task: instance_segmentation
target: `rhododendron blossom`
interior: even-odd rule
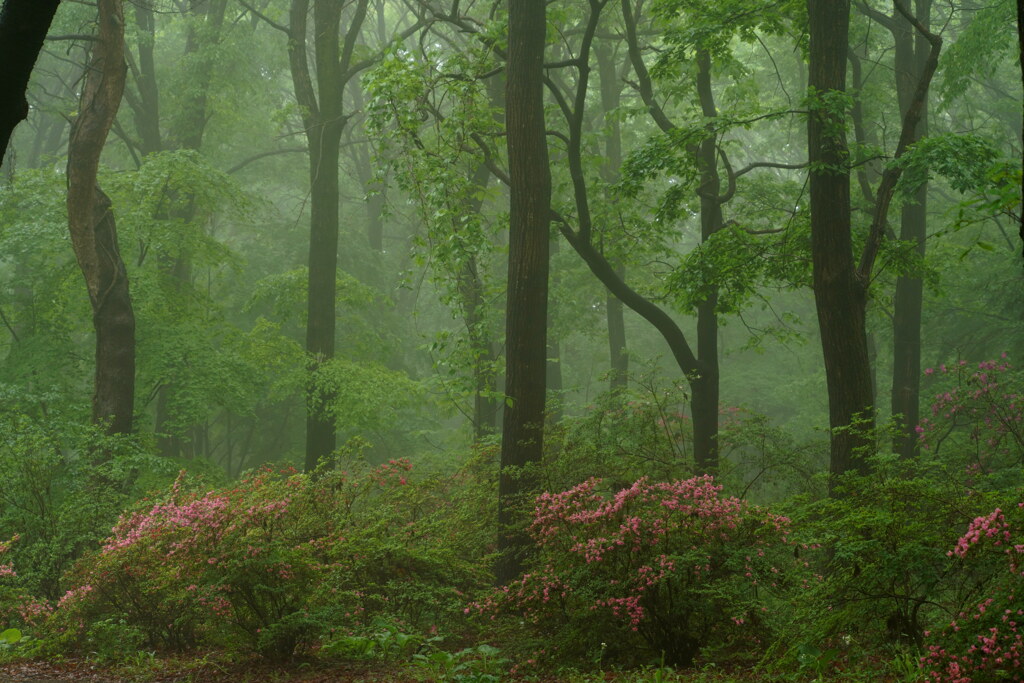
[[[932,633],[926,655],[920,659],[930,681],[949,683],[967,683],[991,680],[1021,680],[1024,676],[1024,608],[1020,607],[1024,592],[1024,574],[1021,570],[1024,547],[1024,501],[1005,511],[999,508],[972,521],[967,530],[948,554],[971,566],[976,563],[985,564],[1000,556],[1005,557],[1005,564],[998,563],[991,569],[994,577],[985,587],[987,596],[972,607],[958,614],[941,633]]]
[[[665,652],[666,661],[687,665],[711,634],[737,630],[755,634],[758,620],[750,615],[761,611],[768,594],[758,584],[767,582],[776,587],[785,579],[787,561],[798,571],[787,536],[789,520],[754,507],[739,499],[721,495],[722,488],[709,475],[668,482],[653,482],[645,477],[614,493],[603,492],[600,479],[589,479],[566,491],[544,493],[537,497],[530,532],[540,551],[535,568],[496,592],[491,598],[471,605],[468,611],[491,616],[500,610],[517,612],[539,625],[557,624],[559,618],[593,615],[594,640],[602,640],[608,627],[620,628],[620,633],[632,634],[653,653]],[[744,607],[741,614],[724,602],[723,595],[730,594]]]

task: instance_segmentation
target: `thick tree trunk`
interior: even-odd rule
[[[506,115],[510,181],[510,233],[506,325],[506,393],[510,402],[504,412],[498,514],[499,531],[496,579],[505,584],[520,574],[529,543],[518,508],[532,490],[531,480],[518,469],[539,462],[542,454],[545,405],[546,340],[551,182],[545,131],[542,83],[546,25],[546,0],[519,0],[509,5],[509,19]]]
[[[894,344],[893,374],[891,396],[891,413],[900,416],[900,427],[893,444],[894,451],[904,457],[912,457],[917,453],[918,445],[915,428],[920,420],[921,333],[923,294],[923,282],[919,276],[901,275],[897,280],[894,302],[893,330]],[[895,58],[896,81],[901,117],[906,117],[911,105],[930,50],[930,45],[899,12],[894,12],[893,19],[898,30],[893,32],[896,43]],[[927,229],[927,184],[923,184],[911,202],[902,206],[900,240],[912,243],[918,258],[924,258]],[[929,28],[931,0],[917,0],[917,19],[925,28]],[[912,142],[920,139],[928,134],[927,105],[925,100]]]
[[[0,158],[5,155],[14,127],[28,116],[29,109],[26,92],[33,68],[59,4],[59,0],[5,0],[0,11],[0,64],[4,65],[0,71]]]
[[[808,118],[808,147],[810,165],[810,195],[813,284],[824,358],[830,410],[831,442],[830,470],[834,476],[853,469],[865,471],[864,450],[871,448],[874,417],[872,387],[866,332],[867,286],[857,277],[851,242],[850,177],[843,105],[828,98],[845,92],[850,0],[808,0],[810,45],[809,84],[817,100]]]
[[[95,422],[107,424],[109,433],[128,433],[132,429],[135,371],[135,322],[130,299],[126,271],[119,251],[115,224],[110,202],[97,183],[99,158],[119,106],[124,87],[126,69],[123,53],[123,16],[120,0],[98,0],[98,32],[79,107],[80,114],[72,126],[69,145],[67,201],[71,241],[86,283],[93,311],[93,319],[96,335],[96,364],[93,418]]]

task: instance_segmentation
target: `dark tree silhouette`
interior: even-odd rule
[[[0,64],[4,65],[0,71],[0,156],[5,153],[14,129],[28,115],[29,107],[26,97],[26,92],[31,73],[60,0],[5,0],[0,11]]]
[[[519,0],[509,5],[509,38],[506,93],[507,139],[510,187],[510,221],[506,329],[506,393],[510,402],[504,411],[499,490],[499,559],[496,572],[499,583],[506,583],[521,573],[523,554],[530,543],[515,513],[523,495],[531,489],[529,478],[517,470],[541,459],[545,410],[546,336],[551,184],[543,106],[543,64],[546,22],[546,0]]]
[[[837,95],[845,95],[850,5],[849,0],[809,0],[809,85],[816,103],[808,118],[808,149],[811,168],[809,181],[814,292],[824,355],[832,429],[831,470],[834,475],[863,466],[863,461],[856,457],[859,449],[870,444],[874,401],[865,323],[867,287],[858,277],[852,249],[851,232],[850,179],[845,128],[845,104]],[[865,421],[860,427],[852,427],[859,420]]]

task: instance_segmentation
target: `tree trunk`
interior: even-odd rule
[[[310,228],[306,349],[310,357],[311,368],[314,372],[321,365],[335,356],[336,283],[339,218],[339,178],[338,167],[341,126],[334,120],[321,122],[308,132],[310,143],[311,222]],[[330,393],[321,393],[318,400],[310,401],[307,417],[306,466],[307,472],[313,470],[322,458],[329,456],[336,449],[336,431],[333,419],[324,408],[333,397]]]
[[[510,182],[510,222],[506,327],[506,393],[510,402],[504,412],[498,511],[499,532],[496,577],[499,583],[508,583],[520,573],[530,542],[523,527],[524,520],[517,509],[532,489],[531,478],[517,469],[540,461],[542,453],[545,404],[546,338],[551,180],[545,132],[542,84],[546,25],[546,0],[518,0],[509,6],[506,116]]]
[[[614,294],[606,290],[606,312],[610,359],[609,390],[613,393],[627,388],[629,366],[623,304]],[[623,80],[617,78],[615,59],[607,42],[601,42],[595,50],[598,66],[602,108],[605,115],[615,111],[620,105]],[[610,129],[605,136],[605,161],[601,169],[604,181],[609,185],[618,182],[622,161],[621,127],[617,115],[610,119]],[[620,279],[625,280],[625,267],[619,263],[612,263],[613,270]]]
[[[1017,0],[1017,26],[1019,45],[1019,56],[1022,86],[1024,86],[1024,0]],[[1020,221],[1019,234],[1022,244],[1022,256],[1024,256],[1024,175],[1022,175],[1021,183],[1022,201],[1022,206],[1020,212]],[[1022,105],[1022,128],[1021,135],[1023,141],[1024,139],[1024,105]],[[1022,145],[1021,156],[1022,154],[1022,164],[1024,164],[1024,145]]]
[[[697,305],[697,356],[701,369],[700,375],[691,381],[692,391],[692,413],[694,424],[694,449],[698,470],[704,473],[716,473],[718,464],[717,436],[719,412],[719,374],[718,351],[717,290]],[[701,175],[698,191],[700,202],[701,243],[707,242],[724,224],[720,197],[721,182],[718,170],[718,152],[716,137],[712,133],[701,142],[696,152]],[[711,83],[710,54],[701,48],[697,54],[697,89],[704,117],[711,120],[717,116]]]
[[[814,291],[823,351],[830,408],[831,443],[830,470],[834,476],[853,469],[865,471],[864,450],[871,448],[874,423],[872,387],[866,332],[867,288],[856,274],[851,239],[850,179],[845,129],[845,105],[829,100],[832,95],[845,93],[850,0],[808,0],[810,46],[809,53],[809,85],[816,100],[808,117],[808,149],[811,168],[810,179],[811,241]]]
[[[96,362],[93,422],[106,424],[109,433],[128,433],[132,430],[135,372],[135,324],[124,263],[120,256],[115,223],[110,201],[97,184],[99,158],[118,109],[124,88],[126,68],[123,53],[123,16],[120,0],[98,0],[98,33],[79,106],[80,113],[72,126],[69,145],[67,203],[71,241],[89,293],[96,336]]]
[[[343,93],[346,82],[354,75],[348,68],[357,37],[366,16],[367,0],[358,0],[342,51],[340,40],[340,23],[343,4],[332,0],[314,0],[314,49],[316,89],[313,84],[306,53],[307,17],[310,0],[292,0],[290,12],[289,58],[296,98],[303,112],[309,151],[311,220],[310,225],[306,350],[309,357],[310,381],[307,390],[307,421],[305,467],[309,472],[336,449],[336,427],[327,408],[334,398],[329,392],[315,386],[316,371],[334,356],[339,217],[339,171],[340,143],[347,119],[344,115]]]
[[[718,434],[718,384],[717,351],[712,355],[709,348],[717,346],[717,323],[715,319],[713,298],[703,303],[704,315],[702,319],[698,310],[698,356],[694,354],[684,335],[669,315],[614,277],[614,271],[598,264],[592,256],[584,255],[593,272],[631,309],[658,329],[668,344],[677,363],[690,385],[695,459],[698,469],[707,472],[716,471],[718,462],[717,438]],[[641,52],[637,29],[637,19],[630,0],[620,0],[631,64],[638,80],[638,91],[652,118],[661,130],[667,133],[677,128],[654,98],[652,82]],[[700,195],[702,206],[702,233],[713,234],[717,209],[717,227],[721,228],[721,201],[718,197],[719,184],[714,147],[710,145],[711,163],[701,163],[702,171]],[[705,56],[698,64],[698,88],[705,114],[716,115],[710,87],[710,60]],[[701,149],[699,145],[688,150],[700,159]],[[712,367],[705,367],[701,353],[713,361]]]
[[[894,304],[893,329],[894,347],[893,373],[891,395],[891,411],[894,416],[901,416],[899,430],[894,440],[893,451],[904,457],[913,457],[919,449],[915,427],[920,420],[921,330],[923,295],[923,282],[919,276],[901,275],[897,280]],[[906,117],[911,105],[931,47],[925,38],[916,32],[910,23],[895,11],[893,18],[898,30],[893,32],[896,43],[895,56],[896,83],[901,117]],[[914,195],[913,200],[902,207],[900,240],[912,243],[918,257],[924,259],[927,229],[927,182]],[[930,24],[931,0],[917,0],[917,19],[927,29]],[[926,100],[912,141],[919,140],[928,134],[927,105]]]
[[[546,391],[552,400],[546,406],[546,418],[549,424],[554,425],[561,421],[563,413],[562,408],[563,377],[561,361],[561,347],[558,337],[549,332],[554,328],[555,310],[555,301],[548,301],[546,330],[547,338],[546,365]],[[549,276],[549,287],[556,290],[560,283],[560,276],[557,270]],[[549,263],[552,258],[557,259],[559,246],[557,242],[549,243]]]
[[[0,63],[3,67],[0,71],[0,157],[5,155],[14,127],[28,116],[29,109],[26,92],[33,68],[59,4],[59,0],[5,0],[0,11]]]

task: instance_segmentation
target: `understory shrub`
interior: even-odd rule
[[[837,666],[845,665],[844,659],[857,660],[862,653],[883,650],[895,645],[920,648],[924,630],[931,624],[944,603],[957,600],[962,588],[959,576],[952,570],[945,552],[975,509],[985,505],[984,498],[972,495],[963,485],[959,470],[927,453],[910,460],[891,454],[872,456],[868,474],[848,473],[834,482],[836,495],[814,499],[793,499],[787,503],[797,539],[827,548],[814,561],[823,579],[797,597],[797,617],[786,627],[786,640],[826,650],[838,647]]]
[[[688,393],[684,382],[665,384],[658,373],[651,370],[632,377],[629,388],[601,394],[582,416],[567,416],[545,437],[544,486],[549,490],[560,490],[571,486],[588,476],[600,474],[611,486],[625,487],[642,475],[665,481],[693,475],[692,430],[686,402]]]
[[[927,633],[927,653],[920,661],[930,681],[949,683],[969,683],[973,681],[1024,680],[1024,502],[1019,502],[1004,509],[998,508],[973,520],[965,533],[949,553],[961,566],[961,570],[977,586],[971,604],[965,605],[945,627],[933,633]]]
[[[925,644],[925,631],[945,623],[975,598],[980,582],[987,580],[973,568],[954,564],[946,554],[971,520],[1015,498],[1021,479],[1023,410],[1021,377],[1004,358],[975,364],[959,361],[924,371],[932,393],[930,410],[917,428],[920,452],[911,459],[885,452],[871,457],[867,474],[848,473],[833,482],[837,496],[790,500],[787,504],[800,536],[829,548],[821,573],[827,578],[801,597],[800,618],[793,620],[789,639],[819,647],[871,651],[895,645],[919,649]],[[882,431],[876,437],[881,445],[893,436]]]
[[[0,623],[0,628],[17,627],[35,633],[61,595],[61,577],[85,551],[96,546],[109,532],[120,511],[132,500],[139,470],[147,469],[157,478],[162,469],[135,437],[109,436],[98,427],[52,414],[44,420],[3,407],[0,411],[0,535]]]
[[[559,657],[595,657],[626,664],[661,662],[684,667],[704,649],[752,648],[757,652],[770,636],[788,587],[810,579],[789,538],[789,520],[735,498],[725,497],[710,476],[659,483],[643,478],[615,493],[601,491],[601,480],[590,479],[566,491],[539,495],[530,531],[537,547],[532,570],[466,611],[490,617],[509,612],[529,620],[548,644],[548,654],[560,647]]]
[[[184,473],[164,495],[123,516],[101,549],[79,562],[71,576],[71,587],[61,599],[52,622],[73,643],[79,643],[90,625],[104,619],[141,632],[149,647],[181,649],[203,644],[229,646],[239,641],[267,657],[284,658],[336,632],[353,632],[379,614],[422,628],[439,623],[463,604],[456,589],[469,590],[480,578],[476,567],[439,541],[437,490],[409,482],[409,461],[395,460],[354,472],[331,471],[312,476],[289,471],[259,470],[231,488],[203,492],[191,491]]]

